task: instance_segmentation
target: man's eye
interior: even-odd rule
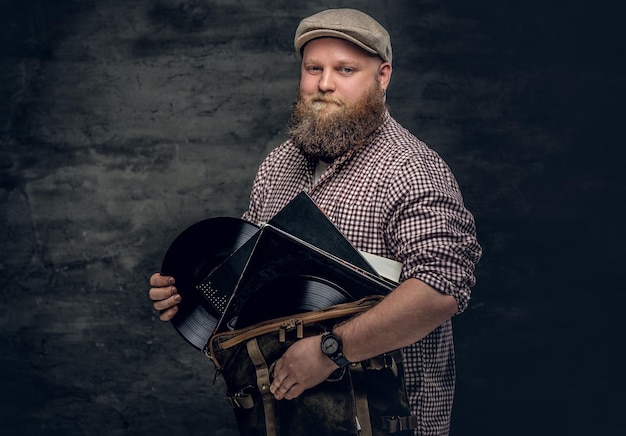
[[[344,74],[349,74],[353,72],[355,70],[349,67],[343,67],[339,70]]]

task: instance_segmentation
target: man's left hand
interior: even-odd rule
[[[313,336],[299,340],[289,347],[280,359],[276,361],[270,391],[277,400],[286,399],[293,399],[302,394],[305,390],[313,387],[323,382],[339,367],[322,353],[320,344],[321,336]]]

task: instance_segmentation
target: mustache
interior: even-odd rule
[[[318,92],[305,99],[308,104],[319,102],[329,103],[333,103],[339,106],[345,106],[345,102],[342,99],[321,93]]]

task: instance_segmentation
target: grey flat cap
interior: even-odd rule
[[[301,56],[303,46],[313,39],[323,37],[334,37],[343,39],[353,43],[370,53],[379,55],[385,61],[392,62],[392,51],[390,37],[386,29],[369,15],[354,9],[327,9],[302,20],[297,28],[294,40],[294,45],[297,53]]]

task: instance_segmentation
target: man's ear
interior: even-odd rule
[[[380,83],[381,88],[385,91],[388,87],[391,79],[392,71],[392,65],[388,62],[383,62],[379,67],[378,72],[378,76]]]

